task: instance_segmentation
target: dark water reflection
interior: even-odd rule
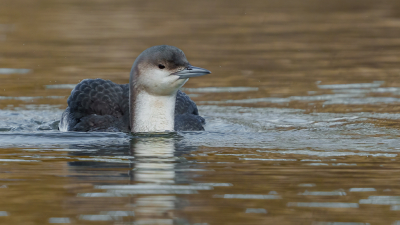
[[[229,1],[221,0],[192,2],[182,1],[66,1],[62,0],[16,1],[4,0],[0,4],[0,224],[189,224],[193,225],[232,224],[292,224],[333,225],[400,224],[399,148],[400,97],[399,67],[400,51],[400,2],[394,0],[372,1],[316,0],[294,1]],[[136,56],[146,48],[157,44],[171,44],[183,49],[191,63],[211,70],[214,74],[188,81],[184,89],[199,105],[200,112],[207,120],[206,131],[152,136],[117,133],[61,133],[56,128],[70,90],[83,78],[103,78],[127,84],[130,68]]]

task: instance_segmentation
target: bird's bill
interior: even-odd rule
[[[173,73],[171,74],[179,76],[179,79],[186,79],[188,78],[201,76],[206,75],[212,73],[208,70],[203,68],[197,67],[196,67],[189,65],[188,67],[183,70]]]

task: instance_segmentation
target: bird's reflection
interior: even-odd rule
[[[170,184],[175,182],[175,173],[174,169],[175,163],[175,144],[173,139],[157,138],[153,138],[151,139],[133,139],[130,144],[130,148],[132,153],[135,158],[135,167],[132,171],[135,182],[158,183],[166,183]]]
[[[135,167],[132,172],[135,181],[145,184],[174,184],[176,175],[174,170],[175,162],[175,158],[174,154],[175,150],[175,144],[173,139],[157,138],[153,138],[151,139],[135,139],[131,141],[130,148],[135,158]],[[175,209],[175,203],[178,198],[174,195],[164,196],[166,195],[148,195],[146,196],[141,196],[134,199],[136,218],[142,218],[139,220],[154,220],[154,217],[162,217],[167,212]],[[174,220],[170,219],[166,220],[163,222],[172,224]]]
[[[74,176],[80,180],[89,178],[93,185],[96,193],[81,193],[77,196],[84,197],[90,202],[90,197],[107,197],[107,203],[100,213],[110,215],[111,207],[107,209],[107,205],[112,206],[114,201],[120,204],[121,196],[126,198],[124,207],[128,211],[133,211],[135,216],[130,218],[139,223],[173,224],[176,219],[171,213],[176,209],[186,205],[186,201],[179,196],[196,193],[199,187],[190,186],[192,174],[185,169],[191,168],[194,164],[189,163],[182,155],[196,148],[181,144],[177,138],[154,137],[147,137],[145,138],[134,138],[130,141],[129,146],[112,146],[96,147],[85,146],[82,150],[70,153],[75,156],[88,158],[93,160],[73,162],[69,164]],[[115,163],[112,159],[127,159],[124,163]],[[90,215],[89,217],[85,216],[79,218],[97,218]],[[127,222],[128,217],[120,218]],[[127,171],[121,173],[121,169]],[[116,220],[115,215],[111,219]],[[106,162],[108,158],[111,162]],[[97,204],[94,200],[92,204]],[[133,215],[128,213],[124,213],[127,215]]]

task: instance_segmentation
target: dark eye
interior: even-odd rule
[[[164,69],[166,67],[164,65],[160,64],[157,66],[161,69]]]

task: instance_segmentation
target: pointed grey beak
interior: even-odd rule
[[[189,65],[188,67],[181,71],[176,72],[171,74],[171,75],[175,75],[179,76],[179,79],[184,79],[188,78],[201,76],[206,75],[212,73],[208,70],[203,68],[197,67],[196,67]]]

